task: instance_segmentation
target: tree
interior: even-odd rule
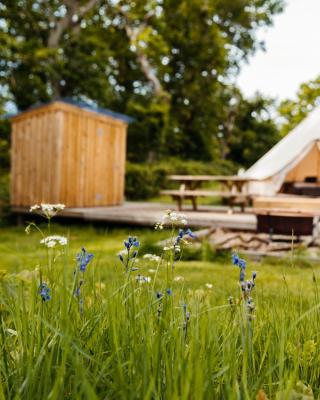
[[[299,89],[297,93],[297,98],[294,100],[286,100],[281,103],[278,110],[280,116],[282,121],[281,131],[281,135],[284,136],[289,132],[300,122],[316,107],[320,105],[320,75],[317,78],[306,83],[301,84]]]
[[[225,120],[229,122],[222,127],[221,133],[223,156],[234,161],[238,165],[246,168],[250,166],[262,156],[274,145],[280,140],[279,130],[275,123],[271,113],[274,104],[272,100],[268,100],[258,95],[254,98],[249,100],[244,99],[239,92],[237,104],[233,104],[230,113]]]
[[[282,10],[282,0],[141,0],[137,1],[89,0],[0,0],[0,65],[1,69],[0,84],[7,86],[12,97],[19,109],[24,109],[35,103],[66,96],[90,99],[100,104],[132,115],[137,120],[129,129],[129,154],[131,159],[142,161],[168,155],[177,155],[188,158],[209,160],[219,156],[219,126],[224,123],[225,109],[224,96],[229,76],[237,73],[240,61],[252,54],[260,45],[254,36],[259,26],[272,24],[272,16]]]

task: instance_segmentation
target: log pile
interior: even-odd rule
[[[273,235],[271,239],[269,234],[241,232],[233,232],[219,228],[199,232],[198,237],[200,240],[206,238],[212,246],[218,249],[230,250],[234,249],[246,251],[253,251],[266,254],[271,253],[287,252],[295,248],[307,247],[316,247],[320,245],[319,240],[309,237],[301,237],[299,241],[294,237],[292,238],[287,236]]]

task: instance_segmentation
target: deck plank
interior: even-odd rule
[[[67,208],[60,213],[59,217],[77,218],[86,221],[101,221],[114,224],[123,224],[145,226],[153,226],[160,219],[164,212],[168,209],[176,210],[176,206],[160,203],[132,202],[127,202],[120,206],[75,208]],[[236,230],[243,230],[254,231],[256,228],[256,218],[254,214],[235,212],[229,215],[227,207],[219,206],[199,206],[199,210],[195,211],[188,207],[183,211],[188,221],[188,226],[193,228],[206,227],[215,227],[226,228]],[[22,207],[13,207],[12,212],[19,214],[29,214],[28,208]]]

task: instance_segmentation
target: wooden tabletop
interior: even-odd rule
[[[250,179],[236,175],[227,176],[225,175],[171,175],[167,178],[172,181],[181,181],[185,182],[190,181],[190,182],[203,181],[203,182],[208,181],[231,182],[248,182]]]

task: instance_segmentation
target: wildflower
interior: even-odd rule
[[[40,242],[40,243],[45,245],[46,247],[51,248],[55,247],[57,245],[66,246],[68,241],[66,237],[57,235],[54,235],[43,238]]]
[[[94,256],[92,253],[88,253],[85,249],[86,248],[82,248],[80,253],[77,254],[77,258],[76,258],[78,263],[79,269],[81,272],[85,272],[88,264]]]
[[[163,293],[161,292],[156,292],[156,297],[157,299],[161,299],[163,297]]]
[[[143,257],[143,259],[145,259],[155,262],[160,262],[161,258],[161,257],[158,256],[153,254],[145,254]]]
[[[173,251],[177,253],[181,251],[181,247],[178,245],[174,245],[170,246],[166,246],[162,249],[165,251],[168,251],[175,250]]]
[[[80,297],[80,289],[82,285],[84,282],[83,280],[80,280],[78,288],[76,288],[74,295],[76,297]]]
[[[44,301],[49,301],[51,298],[50,292],[50,288],[48,287],[46,283],[42,282],[39,287],[39,291],[38,292],[43,302]]]
[[[246,261],[240,258],[239,257],[236,253],[233,253],[232,256],[232,263],[237,266],[239,266],[240,272],[240,276],[239,278],[240,282],[244,282],[245,278]]]
[[[190,228],[188,228],[185,232],[185,234],[189,236],[190,238],[195,239],[196,239],[196,235],[192,232]]]
[[[184,281],[184,277],[182,276],[176,276],[175,278],[174,276],[174,281],[180,282],[178,281]]]
[[[208,289],[212,289],[213,285],[210,283],[206,283],[205,285]]]
[[[172,289],[168,288],[166,291],[167,295],[172,295],[173,291],[172,293]]]
[[[187,220],[185,215],[183,214],[177,213],[170,210],[167,210],[163,216],[162,215],[161,221],[157,222],[155,226],[155,229],[163,229],[163,228],[165,224],[178,225],[187,225]]]
[[[146,277],[139,274],[136,277],[136,281],[140,283],[150,283],[151,281],[151,277]]]
[[[43,203],[40,205],[37,204],[30,207],[30,212],[38,211],[39,210],[42,215],[47,218],[50,219],[54,216],[60,211],[62,211],[65,207],[65,205],[63,204],[47,204]]]
[[[140,244],[136,237],[132,237],[130,236],[127,238],[129,239],[124,241],[124,245],[129,252],[132,247],[137,247],[137,249],[140,245]]]
[[[238,254],[234,253],[232,253],[232,261],[233,265],[239,265],[239,259]]]

